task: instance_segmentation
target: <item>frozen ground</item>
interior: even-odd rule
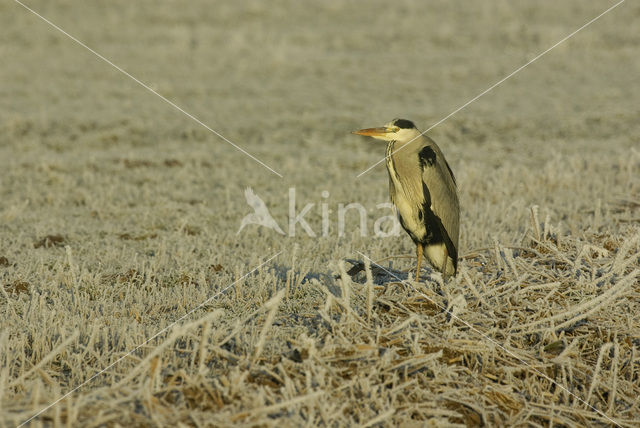
[[[395,117],[407,117],[424,130],[594,17],[615,2],[368,2],[332,1],[325,2],[29,1],[28,5],[283,175],[279,178],[11,0],[0,4],[0,426],[16,426],[79,385],[85,385],[32,420],[31,426],[69,426],[382,425],[636,425],[640,415],[640,228],[640,86],[636,81],[640,71],[639,5],[629,0],[428,133],[443,149],[457,176],[463,208],[459,276],[445,285],[435,273],[420,284],[404,281],[414,262],[412,241],[404,234],[386,239],[372,236],[374,220],[389,213],[375,206],[388,201],[386,172],[382,164],[359,178],[355,176],[384,156],[384,146],[350,134],[351,130],[382,124]],[[262,198],[287,236],[251,224],[236,234],[250,208],[245,201],[246,186]],[[289,188],[295,188],[297,209],[314,202],[306,218],[317,237],[311,237],[299,226],[288,236]],[[358,203],[368,209],[367,236],[362,236],[355,210],[348,213],[345,235],[337,233],[339,204]],[[383,265],[349,276],[346,271],[369,257]],[[322,203],[329,208],[329,231],[322,234]]]

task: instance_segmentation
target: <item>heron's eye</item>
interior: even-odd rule
[[[399,131],[400,129],[399,127],[395,126],[394,125],[391,129],[394,133]]]

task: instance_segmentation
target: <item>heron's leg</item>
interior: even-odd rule
[[[417,255],[417,260],[416,275],[416,279],[415,277],[416,282],[419,281],[420,273],[420,269],[421,261],[423,253],[423,248],[421,244],[417,244],[417,251],[416,249]]]
[[[446,270],[449,256],[448,251],[445,246],[444,251],[444,258],[442,267],[441,272],[442,270],[443,280],[446,281]]]

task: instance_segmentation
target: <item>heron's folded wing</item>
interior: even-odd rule
[[[439,221],[439,225],[450,255],[455,260],[457,260],[458,241],[459,233],[459,204],[456,185],[451,170],[439,149],[431,146],[431,150],[426,152],[430,157],[430,162],[422,162],[423,169],[422,178],[424,186],[429,191],[430,207],[429,207]]]

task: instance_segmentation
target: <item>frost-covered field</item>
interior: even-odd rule
[[[278,172],[280,178],[11,0],[0,4],[0,426],[15,426],[48,408],[28,423],[32,426],[271,426],[606,425],[636,426],[640,417],[640,84],[639,4],[625,2],[429,132],[444,151],[457,177],[463,207],[459,275],[446,283],[427,270],[421,283],[412,282],[413,244],[404,232],[394,237],[375,236],[374,223],[390,211],[377,205],[388,202],[386,171],[383,164],[355,178],[384,155],[384,145],[348,133],[404,116],[426,129],[614,4],[610,2],[386,2],[90,1],[28,1],[29,6]],[[238,233],[243,217],[253,211],[244,198],[248,186],[263,200],[284,234],[249,223]],[[339,207],[354,203],[368,210],[363,229],[355,209],[347,211],[343,234],[339,229]],[[294,218],[309,203],[306,231],[299,222],[290,230],[291,192],[295,192]]]

